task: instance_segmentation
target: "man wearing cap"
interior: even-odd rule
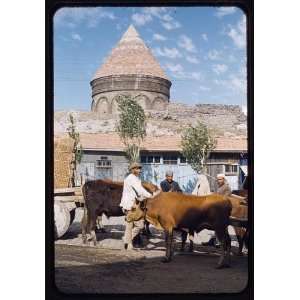
[[[218,186],[217,193],[223,195],[231,195],[231,189],[226,179],[225,178],[225,174],[218,174],[217,177],[217,182]]]
[[[173,172],[170,170],[166,172],[166,179],[161,182],[160,185],[163,192],[181,192],[182,194],[182,191],[177,182],[173,180]]]
[[[130,174],[125,178],[123,187],[123,191],[120,205],[126,215],[129,211],[133,209],[135,204],[135,200],[141,201],[147,198],[151,198],[152,194],[145,190],[143,186],[139,177],[140,175],[142,166],[137,162],[131,164],[129,168]],[[125,219],[126,226],[123,241],[124,239],[124,249],[133,249],[132,241],[140,232],[144,227],[144,219],[132,222],[127,222]]]
[[[217,177],[217,183],[218,187],[217,189],[217,193],[223,195],[231,195],[231,189],[225,177],[225,174],[218,174]],[[214,246],[219,247],[220,245],[220,244],[214,232],[212,231],[210,231],[209,235],[211,236],[208,242],[204,243],[202,243],[202,245],[207,246]]]

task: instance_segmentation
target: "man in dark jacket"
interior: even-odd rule
[[[160,185],[163,192],[181,192],[182,194],[182,191],[177,182],[173,180],[173,172],[171,171],[167,171],[166,174],[166,179],[161,182]]]

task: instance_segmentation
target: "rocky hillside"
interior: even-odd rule
[[[169,135],[174,135],[180,133],[183,128],[192,124],[195,124],[197,120],[200,120],[213,130],[216,136],[245,136],[247,133],[247,118],[240,106],[234,105],[201,104],[193,106],[177,103],[170,103],[166,111],[158,111],[150,110],[146,112],[147,118],[147,134],[156,136]],[[115,131],[115,125],[117,120],[117,116],[102,116],[95,112],[85,111],[56,111],[54,117],[54,128],[55,134],[65,133],[68,126],[68,114],[71,112],[75,118],[77,127],[79,132],[94,133],[100,132],[107,133]]]

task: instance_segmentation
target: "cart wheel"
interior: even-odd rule
[[[68,209],[63,203],[59,202],[55,202],[54,205],[54,213],[55,233],[55,239],[58,239],[62,237],[67,231],[71,223],[71,217],[70,213]]]

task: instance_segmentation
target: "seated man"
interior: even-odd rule
[[[173,180],[173,172],[170,170],[166,172],[166,179],[161,182],[160,185],[163,192],[181,192],[182,194],[182,191],[177,182]]]

